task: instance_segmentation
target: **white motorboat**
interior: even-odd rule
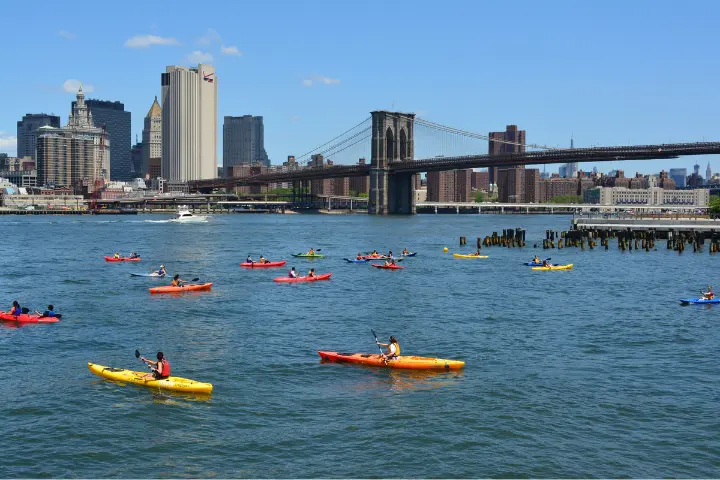
[[[186,223],[201,222],[205,222],[209,219],[207,215],[196,215],[191,212],[187,206],[179,206],[174,218],[169,221],[176,222]]]

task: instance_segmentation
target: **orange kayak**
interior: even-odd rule
[[[274,267],[280,267],[285,265],[287,261],[278,261],[274,262],[262,263],[257,262],[251,263],[246,262],[240,263],[240,267],[258,268],[265,267],[263,268]]]
[[[406,356],[401,356],[397,358],[385,360],[381,355],[377,354],[351,353],[343,353],[327,351],[317,351],[323,361],[354,363],[371,366],[401,369],[430,370],[437,370],[442,371],[463,369],[465,361],[450,360],[430,357]]]
[[[152,294],[177,293],[181,293],[191,291],[204,291],[211,290],[212,283],[206,283],[204,284],[190,284],[179,286],[165,286],[149,288],[149,292]]]
[[[141,257],[130,258],[132,257],[123,257],[117,258],[110,256],[104,256],[104,259],[108,262],[137,262],[141,261]]]
[[[326,273],[328,274],[323,274],[312,277],[307,276],[294,278],[288,277],[279,277],[274,279],[275,282],[282,283],[310,282],[324,280],[329,280],[332,274],[333,273]]]
[[[390,270],[404,269],[404,267],[396,265],[373,264],[372,264],[372,268],[373,267],[381,269],[392,269]]]
[[[0,320],[13,322],[24,323],[55,323],[59,321],[59,317],[43,317],[36,315],[26,314],[22,314],[18,316],[13,315],[8,312],[0,312]]]

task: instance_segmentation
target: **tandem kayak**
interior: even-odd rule
[[[349,259],[345,258],[344,260],[349,263],[366,263],[369,261],[366,259]]]
[[[24,323],[57,323],[60,319],[60,317],[42,317],[38,315],[32,314],[22,314],[18,316],[13,315],[8,312],[0,312],[0,320],[11,322]]]
[[[311,255],[304,253],[306,254],[300,253],[302,254],[294,254],[290,255],[296,258],[324,258],[325,256],[321,254],[317,254]]]
[[[172,376],[162,379],[148,379],[144,378],[147,372],[140,372],[104,366],[88,362],[88,367],[90,371],[96,375],[115,381],[131,383],[142,386],[167,390],[196,393],[211,393],[213,388],[213,384],[200,382],[194,380]]]
[[[159,275],[155,273],[144,273],[140,274],[130,273],[130,276],[137,277],[146,277],[163,278],[166,276],[164,275]]]
[[[311,282],[316,281],[325,280],[329,280],[332,274],[333,273],[326,273],[328,274],[323,274],[312,277],[306,276],[293,278],[289,277],[279,277],[274,279],[274,282],[283,283]]]
[[[680,299],[681,304],[685,305],[692,304],[715,304],[720,303],[720,299],[719,298],[709,299],[705,299],[697,298],[695,299]]]
[[[104,256],[105,261],[110,262],[137,262],[142,261],[140,257],[133,258],[129,257],[123,257],[117,258],[110,256]]]
[[[397,358],[385,360],[381,355],[377,354],[349,353],[343,353],[327,351],[317,351],[323,361],[354,363],[372,366],[400,369],[433,370],[437,370],[442,371],[463,369],[465,362],[463,361],[451,360],[427,357],[409,356],[401,356]]]
[[[260,268],[279,267],[283,266],[288,262],[284,261],[278,261],[274,262],[270,262],[264,263],[254,262],[250,263],[246,262],[240,263],[240,267],[256,268]]]
[[[574,264],[568,264],[566,265],[556,265],[548,267],[542,267],[544,266],[536,267],[532,267],[531,270],[568,270],[572,269]]]
[[[372,267],[383,269],[392,269],[390,270],[404,269],[404,267],[403,266],[393,265],[388,265],[372,264]]]
[[[149,288],[149,292],[152,294],[177,293],[181,293],[191,291],[204,291],[211,290],[212,283],[205,283],[203,284],[190,284],[179,286],[165,286]]]
[[[453,257],[458,258],[478,258],[482,259],[489,258],[488,256],[484,255],[479,255],[481,256],[475,255],[468,255],[453,253]]]

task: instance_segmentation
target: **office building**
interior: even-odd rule
[[[136,143],[132,146],[131,151],[131,175],[133,178],[144,178],[145,174],[142,170],[142,158],[143,144],[142,142],[138,142],[136,137]]]
[[[705,175],[706,184],[709,184],[712,177],[712,171],[710,165],[710,163],[708,162],[706,170],[706,177]]]
[[[162,155],[162,110],[159,104],[156,96],[147,114],[144,119],[144,125],[142,133],[142,161],[138,173],[143,177],[150,172],[151,159],[161,159]]]
[[[488,154],[493,155],[507,153],[525,153],[526,132],[518,129],[517,125],[507,125],[505,132],[489,132],[490,141],[488,143]],[[489,179],[490,185],[498,185],[498,167],[488,167]]]
[[[679,188],[683,188],[686,186],[687,168],[671,168],[669,171],[669,175],[671,179],[675,181],[676,186]]]
[[[168,66],[165,73],[161,74],[162,132],[161,172],[164,179],[184,182],[188,181],[215,178],[217,165],[217,92],[218,80],[215,76],[215,67],[205,64],[200,64],[196,67]]]
[[[518,167],[503,169],[497,169],[498,181],[497,185],[498,189],[498,201],[504,203],[524,203],[537,202],[539,194],[539,184],[541,176],[539,169],[527,169],[522,166]]]
[[[27,113],[21,120],[17,122],[17,157],[21,158],[26,157],[30,157],[35,161],[36,143],[36,132],[39,127],[48,126],[55,128],[60,128],[60,116],[45,114],[31,114]]]
[[[262,116],[243,115],[245,116],[225,116],[223,127],[223,167],[226,172],[234,165],[257,163],[266,166],[270,166],[270,161],[264,147],[264,128]]]
[[[132,142],[131,129],[131,113],[124,110],[124,104],[118,101],[107,101],[95,99],[87,99],[85,104],[92,117],[95,126],[106,129],[110,140],[112,161],[110,165],[110,178],[119,181],[128,181],[132,179],[131,168],[131,146]],[[73,102],[73,109],[76,103]]]
[[[110,148],[111,144],[108,133],[104,128],[95,127],[93,116],[85,104],[84,95],[80,86],[67,126],[60,128],[46,126],[40,127],[37,131],[36,159],[38,183],[47,186],[54,185],[74,188],[75,190],[92,191],[105,181],[109,181],[111,177]]]

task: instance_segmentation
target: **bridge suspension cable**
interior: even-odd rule
[[[352,131],[356,129],[371,119],[371,117],[368,117],[356,125],[337,136],[325,143],[298,157],[297,157],[296,161],[300,161],[307,158],[311,155],[317,153],[322,153],[318,151],[328,145]],[[335,144],[329,148],[331,149]]]

